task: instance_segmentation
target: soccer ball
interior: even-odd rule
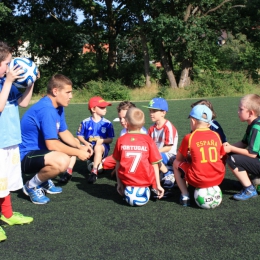
[[[147,187],[136,187],[126,186],[124,193],[125,193],[125,198],[126,202],[132,206],[142,206],[146,204],[149,201],[150,197],[150,189]]]
[[[18,64],[19,65],[21,66],[21,71],[23,72],[19,75],[22,76],[23,76],[23,78],[17,79],[13,82],[14,85],[19,88],[26,88],[31,86],[36,80],[36,78],[38,73],[38,69],[35,63],[31,60],[27,58],[21,57],[17,57],[13,59],[12,59],[9,66],[11,68]]]
[[[212,186],[214,187],[204,188],[196,188],[194,193],[194,197],[196,204],[200,207],[204,209],[209,209],[214,208],[220,205],[222,201],[222,192],[219,186]]]

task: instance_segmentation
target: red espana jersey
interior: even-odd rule
[[[214,186],[219,185],[222,181],[224,177],[225,173],[225,165],[221,159],[225,152],[220,138],[218,134],[214,132],[207,128],[203,129],[197,129],[191,133],[186,135],[183,139],[180,148],[179,146],[179,151],[183,156],[187,158],[190,152],[191,160],[190,166],[185,176],[188,183],[195,187],[200,188],[205,188]]]
[[[157,147],[151,137],[146,134],[142,134],[138,133],[130,132],[118,138],[114,149],[113,156],[115,160],[120,162],[118,173],[119,178],[125,186],[147,187],[151,185],[155,182],[155,175],[154,170],[152,165],[161,161],[162,159]]]

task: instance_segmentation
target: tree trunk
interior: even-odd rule
[[[169,57],[165,51],[163,44],[162,42],[161,44],[160,52],[161,54],[161,59],[162,65],[167,75],[170,85],[170,87],[174,89],[178,87],[177,84],[175,77],[175,76],[172,69],[170,65],[170,62]]]
[[[190,77],[191,61],[187,59],[185,59],[182,63],[182,70],[179,83],[178,87],[181,88],[183,88],[190,85],[191,81]]]
[[[146,87],[151,87],[151,80],[149,68],[150,68],[149,61],[149,54],[147,44],[147,40],[145,35],[142,29],[141,29],[140,33],[142,45],[142,48],[144,60],[144,69],[145,77]],[[144,21],[142,16],[139,16],[138,19],[141,26],[143,25]]]

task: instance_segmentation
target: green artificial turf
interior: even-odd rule
[[[85,162],[77,161],[73,174],[72,181],[63,187],[63,193],[56,195],[47,195],[52,200],[46,205],[34,205],[20,190],[12,193],[13,209],[26,215],[35,217],[31,225],[15,226],[2,225],[7,234],[8,239],[0,244],[1,259],[5,260],[24,259],[259,259],[258,253],[260,229],[258,210],[260,203],[260,197],[243,202],[238,202],[230,199],[236,191],[233,185],[235,179],[228,169],[224,181],[220,186],[223,193],[223,200],[220,206],[214,209],[206,210],[199,208],[193,200],[190,208],[185,208],[179,205],[180,190],[175,189],[173,197],[159,201],[149,201],[144,207],[132,207],[127,205],[117,193],[115,187],[116,181],[112,179],[109,172],[102,173],[94,186],[86,182],[87,171]],[[247,125],[239,121],[237,114],[239,98],[215,98],[210,99],[217,114],[217,120],[223,128],[230,143],[234,143],[242,138]],[[190,104],[197,100],[175,100],[169,102],[169,112],[166,117],[177,127],[179,135],[179,143],[185,134],[190,132],[188,116],[190,109]],[[66,109],[67,125],[74,135],[81,120],[89,116],[87,105],[70,105]],[[118,103],[114,102],[112,107],[108,107],[106,118],[112,121],[117,116],[116,107]],[[147,129],[151,124],[148,109],[141,107],[149,102],[143,102],[135,104],[145,112]],[[119,122],[113,122],[117,137],[121,129]],[[30,179],[30,175],[25,175],[24,180]],[[116,138],[111,146],[112,151]],[[22,108],[21,115],[26,111]]]

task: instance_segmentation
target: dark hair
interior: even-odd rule
[[[48,94],[52,94],[52,90],[55,88],[61,89],[65,86],[63,85],[68,85],[72,86],[72,81],[67,77],[61,74],[55,74],[57,75],[53,75],[49,81],[47,87],[47,92]]]
[[[121,110],[127,110],[132,107],[136,107],[137,106],[133,103],[129,101],[122,101],[122,103],[121,101],[117,107],[118,114]]]
[[[0,63],[6,59],[8,55],[12,53],[11,48],[4,42],[0,42]]]
[[[205,99],[202,99],[198,101],[192,104],[191,103],[191,108],[192,108],[197,105],[205,105],[210,108],[210,109],[212,112],[212,119],[215,119],[216,118],[216,114],[213,108],[213,106],[211,102]]]

